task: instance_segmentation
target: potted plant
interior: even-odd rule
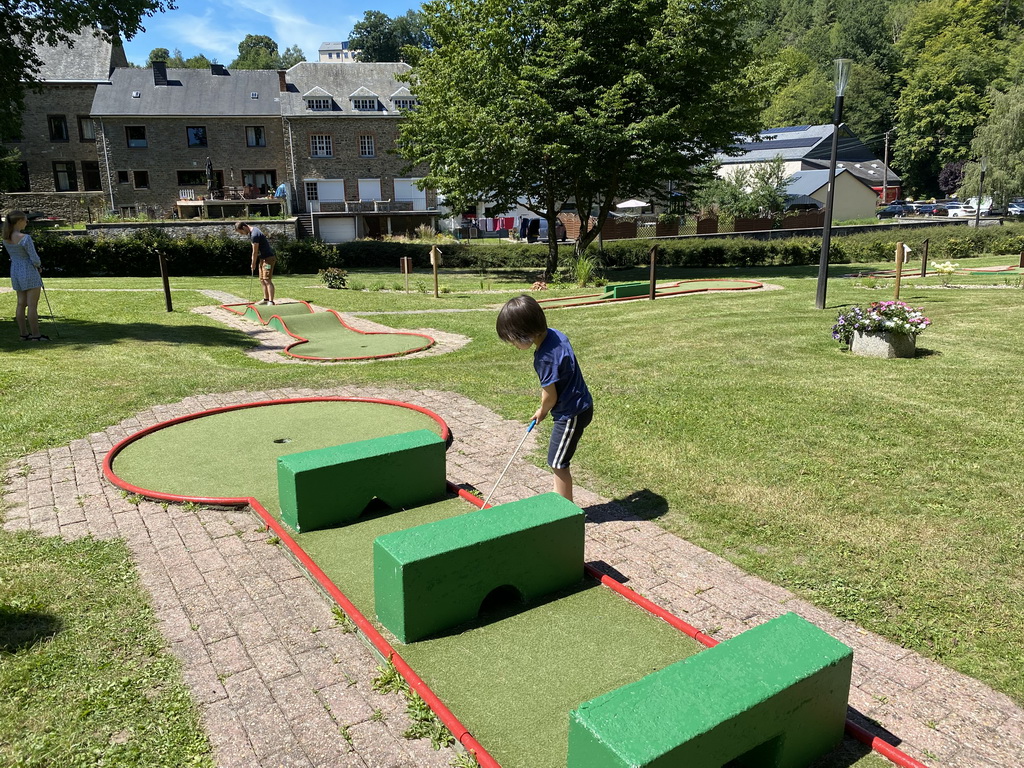
[[[855,354],[872,357],[890,358],[899,357],[913,357],[916,352],[916,336],[932,323],[923,313],[922,308],[914,308],[901,301],[874,302],[867,306],[853,306],[839,312],[836,323],[832,329],[833,337]]]

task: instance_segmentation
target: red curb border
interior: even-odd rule
[[[253,497],[192,497],[161,493],[143,489],[121,480],[112,470],[112,461],[124,447],[145,436],[166,427],[214,414],[247,408],[278,404],[329,401],[370,402],[404,407],[429,415],[443,426],[442,438],[447,442],[451,439],[450,429],[440,416],[423,407],[397,401],[369,398],[331,397],[310,397],[255,402],[211,409],[168,420],[144,429],[120,441],[108,451],[103,463],[103,475],[115,486],[140,495],[171,501],[240,506],[250,506],[284,544],[302,567],[355,624],[382,657],[391,662],[413,690],[423,699],[464,748],[472,754],[482,768],[502,768],[499,764],[361,612],[307,554],[284,527]],[[707,647],[716,646],[718,641],[589,564],[584,562],[585,572],[600,583]],[[930,768],[847,718],[845,732],[901,768]],[[484,500],[447,480],[447,489],[478,508],[484,508]]]
[[[436,340],[426,334],[404,331],[362,331],[346,323],[340,313],[335,310],[328,308],[326,312],[332,313],[343,327],[361,335],[391,335],[414,336],[425,339],[429,342],[419,347],[385,354],[349,357],[321,357],[302,355],[290,350],[310,341],[292,332],[285,321],[280,315],[274,314],[265,319],[256,304],[245,303],[243,304],[222,304],[220,307],[244,318],[245,310],[240,311],[234,307],[244,307],[253,310],[264,326],[269,325],[270,321],[276,318],[280,324],[285,334],[297,340],[283,350],[285,354],[300,360],[323,362],[360,361],[398,357],[426,350],[436,344]],[[312,305],[303,300],[288,303],[300,303],[306,305],[312,315],[314,312]]]

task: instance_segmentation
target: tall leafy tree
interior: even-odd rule
[[[436,187],[454,205],[486,198],[507,211],[520,202],[553,225],[568,200],[574,203],[583,225],[576,247],[581,251],[596,238],[616,200],[631,197],[666,200],[668,182],[689,183],[718,149],[734,144],[736,134],[754,131],[759,104],[738,76],[750,53],[737,31],[743,6],[740,0],[433,0],[423,7],[434,46],[407,77],[420,103],[401,124],[399,149],[411,163],[428,162],[430,171],[425,183]],[[557,245],[550,244],[546,270],[550,275],[557,267]]]
[[[285,49],[280,58],[280,69],[288,69],[296,64],[306,60],[305,55],[301,48],[297,45],[292,45]]]
[[[993,107],[986,122],[978,128],[970,149],[973,162],[964,163],[960,192],[961,196],[974,196],[978,194],[980,179],[980,164],[976,161],[983,157],[987,159],[984,194],[991,194],[994,200],[1003,207],[1011,198],[1024,194],[1024,86],[1010,87],[1007,92],[993,94]]]
[[[14,135],[20,128],[25,92],[37,79],[42,64],[35,47],[41,44],[52,46],[73,44],[73,38],[82,28],[91,27],[106,30],[103,34],[130,39],[143,30],[142,21],[146,16],[174,8],[172,0],[119,0],[115,2],[89,2],[85,0],[10,0],[3,5],[3,33],[0,37],[0,102],[0,136]]]
[[[911,191],[920,194],[935,193],[939,171],[948,163],[967,157],[976,127],[986,120],[992,101],[988,86],[1001,84],[1006,67],[1008,45],[1003,38],[999,22],[1002,3],[998,0],[930,0],[919,5],[897,44],[905,63],[899,77],[905,83],[896,105],[897,136],[894,158]]]
[[[238,44],[238,57],[230,64],[230,68],[251,70],[258,69],[279,69],[281,63],[277,44],[270,36],[249,34]]]
[[[412,61],[419,58],[420,52],[433,48],[433,41],[427,29],[426,20],[420,11],[410,10],[406,14],[392,18],[380,11],[367,11],[362,20],[354,25],[349,41],[351,48],[359,51],[358,60],[366,62],[377,62]]]

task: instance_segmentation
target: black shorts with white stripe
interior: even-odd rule
[[[593,406],[566,420],[556,420],[553,425],[548,454],[548,465],[555,469],[568,468],[582,434],[593,418]]]

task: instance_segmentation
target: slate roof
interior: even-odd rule
[[[158,116],[239,117],[280,115],[280,94],[278,73],[273,70],[229,70],[223,75],[213,75],[210,69],[167,69],[167,85],[155,86],[153,69],[119,68],[111,76],[109,85],[98,85],[91,112],[96,116]],[[252,93],[259,94],[257,99],[250,98]],[[133,92],[139,92],[139,98],[133,98]]]
[[[375,113],[353,109],[348,96],[335,96],[331,112],[335,114],[358,115],[398,115],[390,98],[378,94],[394,94],[401,84],[395,78],[396,74],[404,73],[412,69],[408,64],[395,62],[356,62],[340,67],[328,62],[300,62],[287,71],[289,86],[287,93],[281,93],[281,114],[287,117],[322,116],[324,112],[309,112],[301,96],[317,86],[333,94],[351,94],[356,97],[363,95],[369,97],[376,96],[383,108]]]
[[[769,129],[761,132],[757,137],[742,137],[734,148],[743,151],[737,155],[717,154],[714,160],[724,166],[741,163],[767,162],[779,156],[786,161],[801,161],[805,169],[829,169],[833,124],[820,125],[803,125]],[[844,124],[840,128],[837,158],[837,170],[848,168],[854,176],[873,187],[882,187],[887,172],[889,186],[898,186],[902,179],[889,169],[885,169],[884,163],[876,158],[871,149],[857,138]]]
[[[787,196],[810,196],[815,192],[827,186],[829,179],[829,169],[821,170],[807,170],[794,173],[789,177],[789,183],[786,189]],[[838,178],[844,173],[849,173],[847,169],[837,169],[836,177]],[[852,177],[869,187],[871,186],[855,175],[850,173]]]
[[[114,67],[127,67],[128,63],[120,40],[108,40],[95,28],[87,28],[72,36],[72,47],[66,45],[55,47],[40,45],[36,46],[35,50],[43,64],[38,76],[42,80],[49,82],[107,82],[110,74]]]

